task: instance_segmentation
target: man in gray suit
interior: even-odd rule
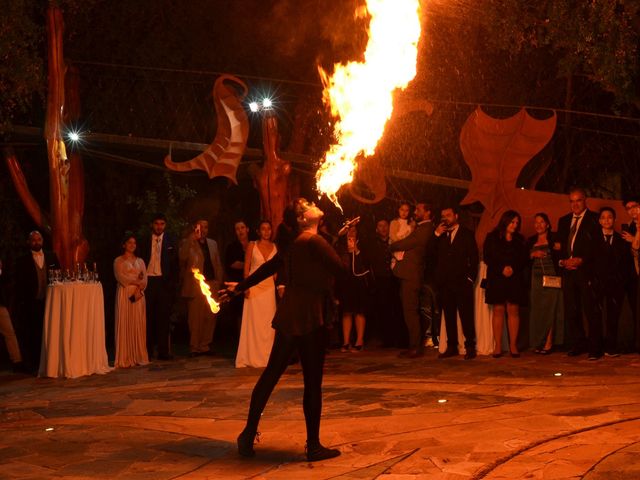
[[[223,270],[218,247],[216,241],[207,237],[209,227],[208,220],[196,220],[193,233],[181,244],[180,253],[182,279],[181,296],[188,299],[188,322],[190,334],[190,355],[194,357],[200,355],[208,355],[213,354],[210,345],[212,341],[217,319],[210,309],[208,304],[200,290],[199,284],[194,278],[191,268],[196,266],[204,276],[207,283],[214,294],[221,288],[223,279]]]
[[[424,203],[416,203],[414,218],[417,224],[416,228],[408,237],[393,243],[389,247],[390,251],[405,251],[402,261],[397,262],[393,270],[394,275],[400,279],[401,289],[401,298],[404,317],[409,333],[409,349],[400,353],[400,357],[417,358],[424,355],[424,338],[425,326],[421,324],[420,305],[420,291],[424,275],[427,246],[434,230],[431,220],[431,207]]]

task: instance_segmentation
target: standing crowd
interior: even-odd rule
[[[597,212],[588,209],[585,192],[577,187],[569,192],[570,213],[560,218],[554,231],[547,213],[536,213],[531,222],[536,234],[527,239],[521,235],[522,219],[518,211],[504,211],[496,227],[485,237],[480,252],[473,232],[460,224],[457,206],[441,207],[437,223],[431,205],[419,201],[413,209],[405,201],[399,205],[397,219],[378,219],[371,234],[361,231],[362,224],[348,223],[336,237],[320,219],[317,232],[334,251],[344,270],[323,286],[322,321],[329,330],[322,339],[324,347],[337,346],[344,353],[358,353],[370,345],[401,348],[400,356],[412,359],[422,357],[427,347],[440,347],[440,359],[459,356],[459,344],[464,344],[464,359],[476,358],[476,287],[479,282],[490,310],[494,359],[507,354],[516,359],[526,342],[536,354],[547,355],[564,346],[570,356],[585,354],[594,359],[640,349],[638,262],[640,203],[634,198],[623,202],[630,218],[617,231],[615,209],[605,206]],[[215,297],[225,281],[240,282],[288,251],[300,232],[294,208],[290,206],[276,232],[268,221],[259,222],[252,242],[248,224],[241,219],[234,223],[235,238],[222,254],[216,241],[208,237],[209,223],[203,219],[195,220],[181,240],[166,232],[167,220],[161,213],[153,217],[148,234],[141,239],[127,232],[121,242],[122,252],[112,263],[117,285],[115,301],[115,367],[125,368],[173,358],[170,316],[179,295],[186,306],[190,356],[210,355],[218,316],[212,313],[193,272],[199,271]],[[35,371],[39,361],[48,269],[59,267],[55,254],[43,248],[43,236],[35,230],[28,235],[28,252],[17,260],[16,293],[9,315],[8,299],[0,297],[0,329],[15,370]],[[240,333],[235,367],[266,367],[276,335],[271,323],[291,281],[291,272],[282,266],[224,306],[225,313]],[[633,320],[634,338],[619,338],[618,326],[626,302]],[[478,280],[480,258],[486,265],[486,275]],[[528,332],[521,332],[521,318],[528,318]],[[0,262],[0,283],[5,278]]]

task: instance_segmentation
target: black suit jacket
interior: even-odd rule
[[[618,232],[614,232],[611,244],[606,243],[602,232],[596,243],[595,257],[594,262],[595,282],[601,294],[615,294],[617,291],[621,296],[624,295],[625,287],[634,277],[635,271],[632,254],[628,244]]]
[[[15,286],[16,292],[16,298],[18,305],[22,307],[26,304],[35,300],[38,292],[38,276],[36,266],[30,250],[28,253],[18,258],[16,264]],[[46,269],[52,268],[56,269],[60,268],[58,258],[54,252],[44,250],[44,264]]]
[[[593,265],[598,243],[601,236],[601,228],[599,224],[597,213],[587,209],[575,237],[573,245],[573,257],[582,258],[583,264],[577,269],[586,273],[593,273]],[[573,217],[573,213],[569,213],[559,219],[557,237],[561,244],[560,255],[560,259],[567,259],[570,255],[568,254],[570,229]]]
[[[449,288],[453,290],[457,290],[473,285],[477,276],[479,260],[478,249],[473,232],[460,225],[452,243],[443,233],[436,241],[437,251],[437,256],[435,272],[435,281],[437,286]]]
[[[166,231],[163,237],[161,253],[161,267],[163,279],[173,285],[177,285],[179,276],[178,246],[175,238]],[[139,245],[138,251],[139,255],[144,261],[148,269],[152,248],[152,237],[150,234],[142,239]]]

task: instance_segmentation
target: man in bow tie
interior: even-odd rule
[[[16,265],[16,293],[15,297],[16,305],[16,333],[20,343],[25,363],[29,369],[36,372],[39,365],[43,328],[43,321],[49,270],[60,268],[58,259],[55,253],[43,249],[44,240],[42,235],[39,231],[35,230],[29,233],[27,243],[29,251],[18,259]]]

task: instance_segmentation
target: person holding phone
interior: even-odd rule
[[[212,292],[216,292],[221,285],[222,279],[222,266],[218,250],[217,244],[213,239],[207,238],[208,230],[208,221],[201,219],[192,224],[186,237],[181,241],[179,251],[179,262],[182,280],[180,294],[187,301],[188,315],[188,323],[190,336],[189,345],[191,357],[214,354],[211,348],[218,316],[212,312],[205,297],[202,293],[199,282],[194,276],[193,269],[197,269],[204,277]]]
[[[116,351],[114,367],[119,368],[127,368],[139,365],[145,365],[149,363],[148,354],[146,346],[146,305],[144,291],[147,285],[147,275],[144,261],[135,255],[137,246],[135,236],[130,232],[126,232],[122,242],[123,254],[114,260],[114,272],[117,282],[117,286],[115,306],[115,329]]]

